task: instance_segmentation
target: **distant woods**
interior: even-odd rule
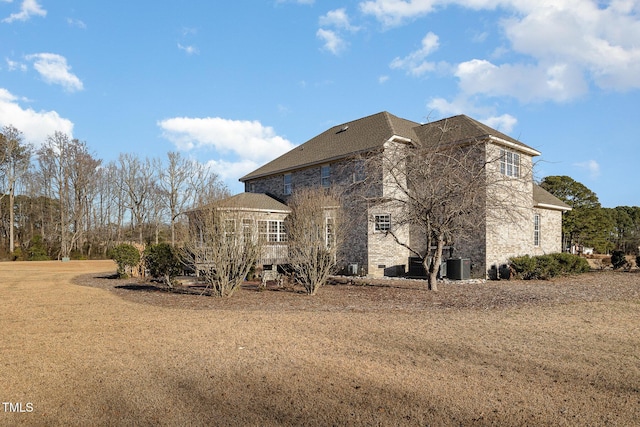
[[[20,259],[105,258],[107,251],[121,242],[150,243],[167,242],[176,245],[186,234],[186,217],[182,214],[186,211],[228,195],[228,190],[215,173],[203,163],[187,158],[176,152],[169,152],[166,158],[150,158],[128,153],[120,154],[117,160],[107,163],[95,156],[86,143],[60,132],[48,136],[44,144],[35,150],[24,138],[21,131],[12,126],[4,126],[0,133],[0,259]]]

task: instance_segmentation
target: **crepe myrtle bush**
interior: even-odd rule
[[[117,272],[119,277],[124,278],[128,277],[127,271],[127,267],[131,268],[136,266],[140,261],[140,252],[133,246],[129,244],[120,244],[112,249],[109,254],[110,258],[114,260],[117,264],[118,268]]]
[[[553,277],[577,274],[588,272],[590,268],[587,260],[578,256],[567,253],[556,253],[532,257],[528,255],[510,258],[511,265],[516,274],[516,277],[527,280],[538,279],[546,280]]]

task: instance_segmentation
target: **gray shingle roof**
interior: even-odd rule
[[[288,206],[273,198],[265,194],[259,193],[240,193],[225,199],[224,199],[217,203],[218,206],[225,208],[235,208],[245,210],[257,210],[278,211],[291,212]]]
[[[420,126],[415,131],[420,141],[424,143],[435,142],[440,141],[446,144],[469,140],[483,140],[491,137],[498,138],[528,151],[537,151],[517,140],[505,134],[482,123],[465,115],[458,115],[452,117],[429,123]]]
[[[538,185],[534,184],[533,187],[533,195],[534,207],[550,208],[554,208],[560,210],[566,211],[571,210],[571,207]]]
[[[350,155],[380,147],[394,135],[416,140],[414,128],[420,124],[397,117],[387,112],[383,112],[335,126],[329,129],[279,157],[239,179],[243,182],[255,178],[304,167],[346,157]]]
[[[252,179],[302,168],[343,158],[380,147],[394,136],[410,139],[415,142],[426,143],[439,140],[445,143],[451,143],[476,139],[481,140],[491,137],[498,138],[513,146],[519,147],[533,154],[539,154],[536,150],[505,134],[464,115],[460,115],[434,122],[423,124],[400,118],[387,112],[381,112],[376,114],[338,125],[331,128],[241,178],[240,181],[244,182]]]

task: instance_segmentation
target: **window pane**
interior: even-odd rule
[[[321,166],[321,185],[324,187],[329,187],[330,181],[330,166],[328,165],[323,165],[325,166]]]
[[[291,174],[285,174],[284,177],[284,194],[286,195],[290,195],[292,192],[292,178]]]
[[[375,231],[386,231],[390,230],[390,216],[389,214],[385,214],[383,215],[375,215],[374,220],[375,224]]]

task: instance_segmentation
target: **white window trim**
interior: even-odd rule
[[[390,231],[391,227],[391,214],[374,214],[374,233],[386,233]],[[385,226],[384,228],[381,226]]]
[[[325,220],[325,244],[327,248],[331,248],[334,246],[335,242],[335,232],[334,225],[335,225],[334,221],[332,217],[326,217]]]
[[[514,151],[502,148],[500,150],[500,171],[503,175],[516,178],[520,178],[520,170],[521,166],[520,162],[521,156],[520,154]]]
[[[534,247],[540,247],[541,239],[541,219],[539,214],[534,214],[534,235],[533,237],[534,239],[533,244],[534,242]]]
[[[330,181],[331,171],[330,164],[324,164],[326,165],[321,165],[320,170],[321,168],[321,187],[326,188],[330,187]],[[324,174],[325,170],[328,173]]]
[[[270,243],[286,242],[287,238],[284,220],[258,220],[258,233],[260,238],[263,242]]]
[[[286,195],[291,195],[292,193],[292,177],[291,173],[288,173],[283,175],[283,194]]]

